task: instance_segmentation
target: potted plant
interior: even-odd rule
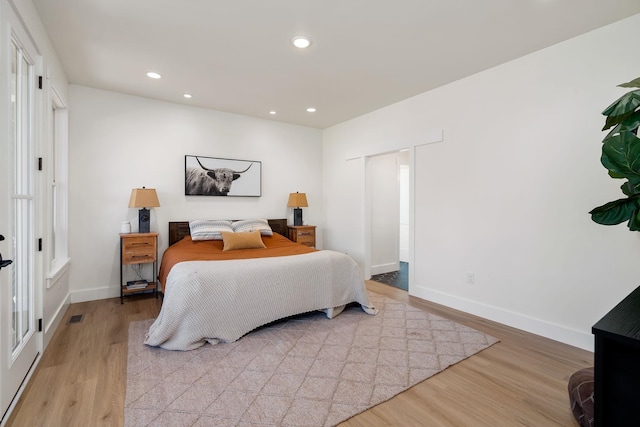
[[[623,95],[601,113],[606,116],[606,123],[602,130],[611,129],[603,140],[601,162],[612,178],[626,180],[621,187],[622,192],[627,197],[609,202],[590,211],[592,220],[602,225],[616,225],[628,220],[627,225],[631,231],[640,231],[640,139],[637,135],[640,124],[640,77],[630,82],[619,85],[619,87],[634,89]]]

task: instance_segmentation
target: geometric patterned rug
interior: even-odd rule
[[[388,399],[456,363],[496,343],[496,339],[486,334],[369,291],[370,300],[379,311],[375,316],[364,313],[359,306],[350,307],[333,319],[327,319],[323,313],[315,312],[297,316],[273,323],[249,333],[235,343],[207,344],[195,350],[181,352],[149,347],[143,344],[144,336],[153,320],[130,323],[129,333],[124,426],[128,427],[149,426],[261,426],[333,426]]]

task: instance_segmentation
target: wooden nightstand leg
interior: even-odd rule
[[[120,238],[120,282],[119,284],[120,290],[121,306],[124,302],[123,279],[123,259],[122,252],[123,254],[122,247],[123,243],[122,242],[122,238]]]

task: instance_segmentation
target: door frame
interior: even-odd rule
[[[396,153],[400,151],[407,150],[409,154],[409,249],[408,288],[410,292],[415,279],[415,261],[414,257],[415,237],[414,228],[415,220],[414,216],[415,186],[415,146],[409,146],[379,153],[373,153],[363,156],[364,184],[364,216],[363,220],[364,234],[364,278],[371,279],[372,262],[372,216],[371,212],[372,206],[372,192],[373,190],[369,184],[369,158],[381,155]]]

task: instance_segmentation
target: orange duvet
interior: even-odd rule
[[[273,236],[262,236],[262,240],[267,248],[222,251],[223,241],[219,240],[193,241],[189,235],[165,250],[163,255],[160,267],[158,278],[164,289],[167,276],[174,265],[180,262],[187,261],[201,261],[230,260],[275,257],[304,254],[316,251],[317,250],[291,241],[278,233],[273,233]]]

